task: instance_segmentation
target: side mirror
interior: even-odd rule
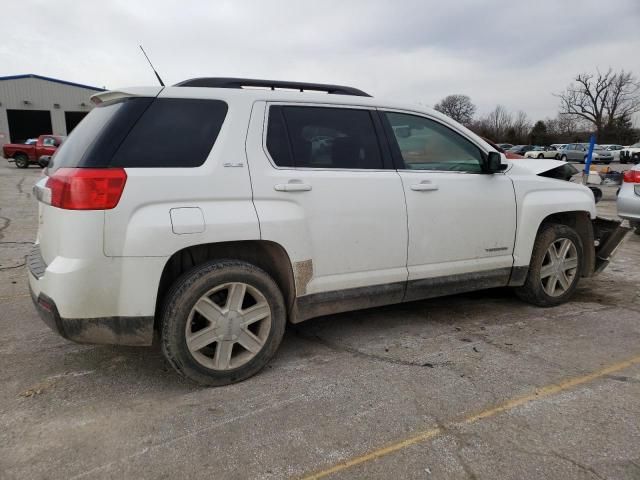
[[[484,168],[484,172],[490,174],[499,172],[504,170],[507,166],[502,164],[502,157],[500,153],[493,151],[487,154],[485,161]]]

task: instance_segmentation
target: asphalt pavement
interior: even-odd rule
[[[289,328],[277,357],[262,373],[240,384],[219,388],[201,388],[178,377],[163,359],[158,348],[76,345],[57,336],[39,320],[29,298],[24,259],[37,230],[36,203],[30,191],[40,174],[39,168],[20,170],[0,160],[0,479],[150,478],[278,479],[282,478],[399,479],[640,479],[640,235],[630,235],[609,267],[602,275],[581,282],[574,300],[557,308],[541,309],[522,303],[506,288],[323,317]],[[598,208],[603,215],[615,216],[615,187],[604,187],[605,195]]]

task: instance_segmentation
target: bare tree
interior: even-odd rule
[[[471,101],[470,96],[459,94],[452,94],[454,95],[449,95],[436,104],[434,109],[450,117],[460,123],[467,125],[471,123],[474,114],[476,110],[476,106]]]
[[[497,141],[504,141],[513,124],[513,119],[511,113],[508,112],[505,107],[501,105],[497,105],[496,108],[485,117],[484,121],[486,125],[491,133],[493,139]]]
[[[569,137],[575,136],[578,131],[580,127],[580,120],[573,115],[558,115],[557,122],[557,133],[564,136]]]
[[[606,126],[612,126],[622,118],[629,118],[635,113],[640,111],[640,83],[632,73],[622,70],[616,74],[610,68],[607,72],[603,73],[598,70],[596,74],[582,73],[576,76],[574,83],[570,84],[565,91],[559,94],[560,102],[560,114],[580,117],[593,125],[599,137]]]
[[[518,111],[514,120],[512,124],[511,129],[513,132],[512,136],[513,140],[519,143],[528,143],[530,139],[528,139],[531,128],[531,123],[528,118],[526,113],[523,111]]]

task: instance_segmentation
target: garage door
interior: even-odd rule
[[[50,111],[44,110],[12,110],[8,109],[7,112],[10,138],[12,143],[22,143],[29,138],[36,138],[41,135],[46,134],[52,134],[52,129],[51,116]]]
[[[77,111],[66,111],[65,114],[66,132],[68,136],[71,132],[78,124],[87,114],[89,112]]]

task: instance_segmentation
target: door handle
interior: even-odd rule
[[[303,183],[298,180],[291,180],[285,184],[277,184],[274,186],[274,190],[284,192],[308,191],[312,190],[312,186],[308,184]]]
[[[438,185],[427,180],[423,180],[422,182],[418,184],[414,184],[410,186],[411,190],[418,191],[434,191],[439,189]]]

